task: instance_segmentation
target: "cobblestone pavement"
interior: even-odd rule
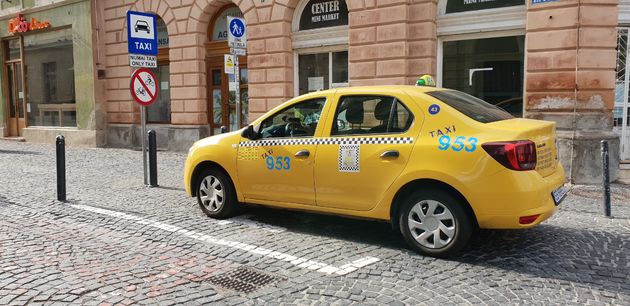
[[[203,215],[194,199],[186,197],[182,187],[182,171],[185,155],[159,151],[160,188],[142,187],[141,155],[137,151],[113,149],[67,148],[68,178],[68,203],[56,202],[54,146],[0,141],[0,304],[167,304],[354,304],[440,304],[444,303],[503,304],[630,304],[630,189],[619,186],[613,188],[613,220],[602,217],[600,211],[601,192],[595,187],[575,187],[556,215],[537,228],[524,231],[480,231],[463,255],[449,260],[440,260],[421,256],[409,250],[389,224],[251,207],[240,216],[224,221],[211,220]]]

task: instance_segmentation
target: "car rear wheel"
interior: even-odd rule
[[[199,178],[196,188],[197,194],[197,199],[201,209],[207,216],[218,219],[228,218],[234,214],[238,205],[234,187],[228,176],[223,171],[212,168],[204,171]]]
[[[470,238],[473,228],[473,222],[462,206],[464,204],[448,193],[437,190],[421,190],[415,192],[405,200],[399,214],[399,222],[400,230],[408,244],[417,251],[423,254],[436,257],[447,257],[456,253],[466,246]]]

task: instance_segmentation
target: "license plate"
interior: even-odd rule
[[[569,192],[570,188],[566,186],[562,186],[552,191],[552,193],[551,194],[555,203],[556,206],[559,205]]]

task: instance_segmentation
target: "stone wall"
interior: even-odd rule
[[[611,157],[618,157],[618,139],[612,132],[612,110],[614,102],[616,51],[617,1],[613,0],[571,0],[545,4],[529,5],[527,17],[527,31],[525,117],[549,120],[557,122],[560,157],[570,180],[575,183],[596,183],[600,181],[599,140],[606,139],[611,142]],[[613,158],[610,169],[617,169],[618,159]]]
[[[400,1],[348,1],[349,15],[349,79],[352,86],[387,84],[409,85],[414,84],[420,74],[435,74],[437,61],[436,54],[437,46],[436,15],[437,1],[430,0],[420,1]]]

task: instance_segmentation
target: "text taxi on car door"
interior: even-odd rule
[[[552,215],[566,194],[564,171],[557,159],[554,122],[516,118],[496,107],[472,96],[455,90],[418,86],[375,86],[346,88],[316,92],[297,97],[277,107],[239,131],[206,138],[196,142],[190,149],[185,168],[185,186],[188,194],[196,197],[204,213],[213,218],[225,218],[234,213],[240,202],[285,208],[390,221],[402,233],[408,244],[421,253],[434,256],[451,255],[466,245],[474,228],[513,229],[533,227]]]

